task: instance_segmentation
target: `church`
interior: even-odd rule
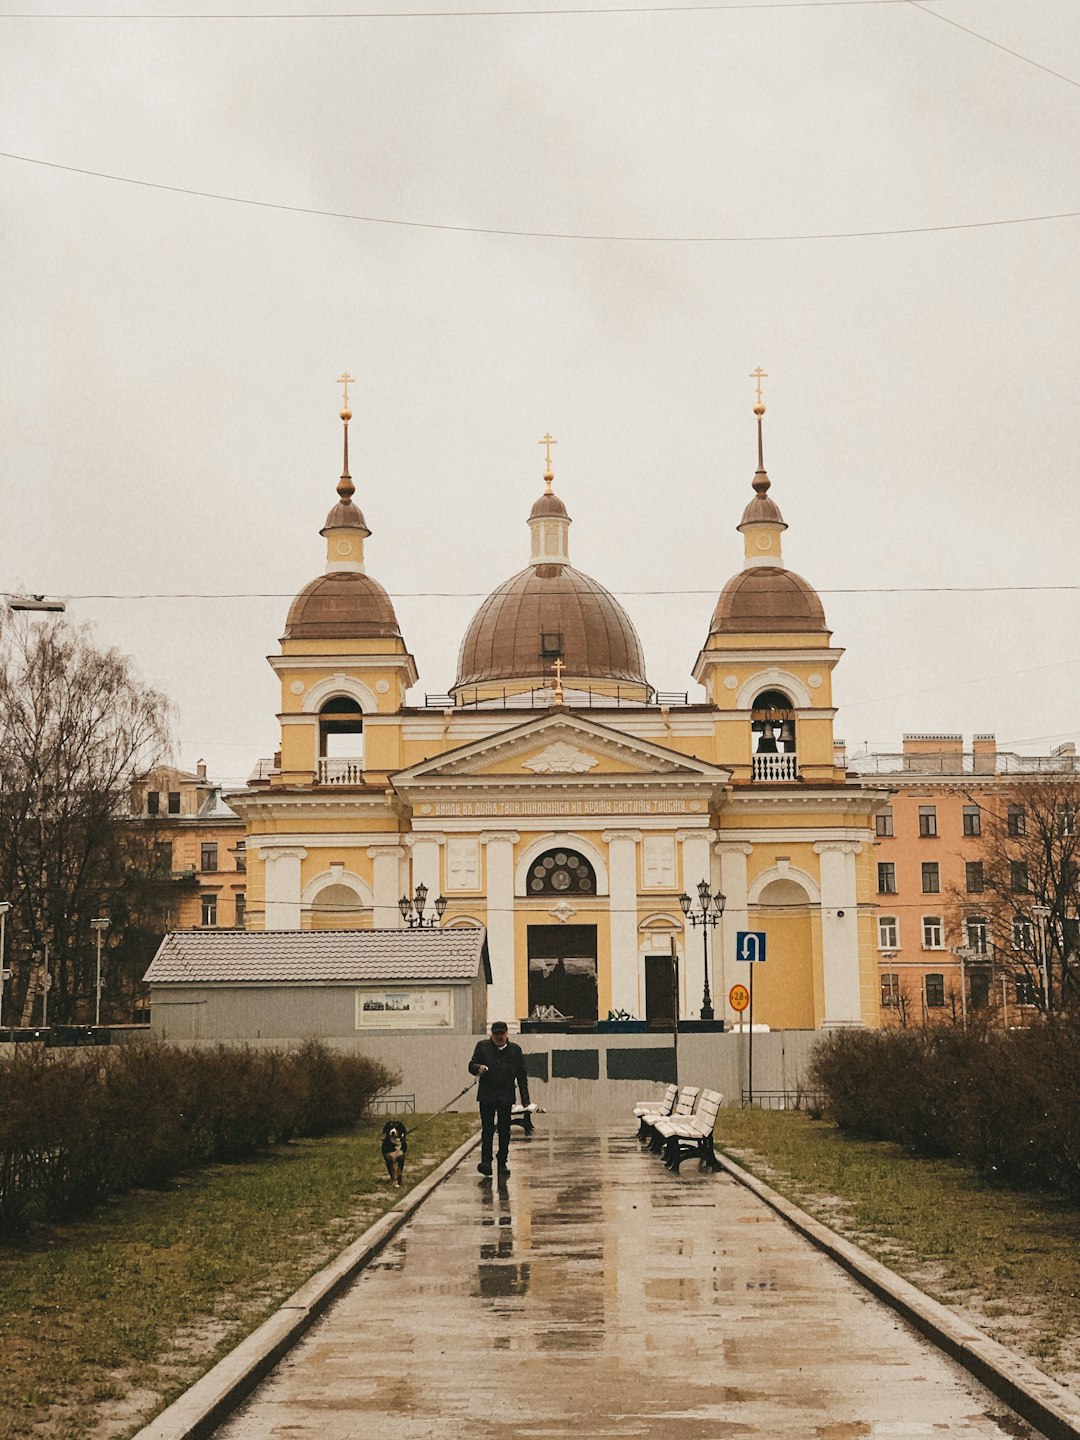
[[[833,671],[839,660],[818,594],[782,561],[783,518],[763,463],[760,371],[756,405],[758,462],[741,520],[743,563],[719,593],[707,635],[686,638],[688,671],[705,692],[700,702],[658,693],[650,683],[638,633],[620,601],[571,561],[570,514],[555,484],[548,436],[543,484],[528,514],[523,567],[494,588],[467,625],[450,694],[409,704],[418,673],[385,586],[394,580],[366,550],[370,532],[349,472],[349,400],[345,391],[343,472],[324,526],[326,569],[295,597],[272,666],[281,684],[281,749],[229,803],[246,823],[247,928],[279,931],[484,927],[490,956],[489,1017],[584,1026],[614,1014],[669,1029],[672,1020],[738,1024],[731,997],[754,976],[754,1024],[807,1029],[879,1022],[873,879],[874,817],[888,790],[848,775],[833,730]],[[750,947],[746,931],[765,936],[765,963],[747,964]]]

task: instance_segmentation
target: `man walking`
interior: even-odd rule
[[[498,1134],[497,1164],[499,1175],[509,1174],[508,1157],[512,1110],[516,1085],[522,1105],[530,1104],[523,1052],[517,1044],[509,1041],[506,1022],[496,1021],[491,1025],[490,1038],[478,1041],[468,1068],[470,1073],[479,1077],[478,1098],[482,1125],[481,1158],[477,1168],[480,1174],[490,1178],[492,1171],[493,1142],[497,1122]]]

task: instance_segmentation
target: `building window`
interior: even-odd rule
[[[984,889],[983,861],[970,861],[965,864],[966,887],[967,893],[981,893]]]
[[[202,925],[207,926],[217,926],[217,895],[203,895],[201,899],[202,915]]]
[[[877,921],[878,931],[878,947],[883,950],[895,950],[899,949],[898,936],[898,920],[896,916],[879,916]]]
[[[239,929],[243,929],[245,925],[246,901],[246,895],[242,892],[235,895],[235,928]]]
[[[933,894],[940,893],[940,871],[938,862],[923,862],[921,867],[922,883],[922,892],[926,894]]]
[[[1064,804],[1059,813],[1059,827],[1061,835],[1072,835],[1076,833],[1076,808],[1069,804]]]
[[[1026,834],[1026,813],[1024,805],[1009,805],[1007,815],[1007,833],[1011,836],[1022,836]]]
[[[1013,917],[1012,926],[1012,944],[1014,949],[1027,953],[1032,953],[1032,927],[1031,922],[1026,916],[1018,915]]]
[[[892,837],[894,833],[893,811],[891,807],[879,811],[876,816],[876,834],[880,837]]]
[[[1023,1006],[1037,1005],[1039,998],[1039,990],[1034,980],[1029,977],[1017,977],[1016,982],[1015,998],[1017,1004]]]
[[[154,844],[153,859],[153,870],[156,877],[167,878],[171,876],[173,864],[173,846],[171,841],[161,841]]]
[[[340,695],[331,698],[321,708],[319,714],[319,740],[321,765],[320,777],[325,783],[361,783],[364,752],[363,711],[358,702],[349,696]],[[344,762],[352,762],[351,768]]]
[[[895,973],[882,973],[880,977],[881,993],[880,1003],[884,1007],[895,1007],[899,1002],[899,976]]]
[[[971,971],[968,975],[969,993],[969,1003],[972,1008],[983,1009],[989,1005],[989,992],[990,976],[985,966]]]
[[[877,866],[878,881],[877,888],[879,894],[897,894],[896,885],[895,863],[891,862],[879,862]]]
[[[1010,888],[1016,892],[1025,892],[1029,891],[1028,868],[1026,862],[1012,861],[1010,865]]]
[[[160,812],[160,794],[156,791],[148,791],[146,797],[146,810],[148,815],[153,816],[157,816]]]
[[[967,836],[976,837],[981,835],[981,811],[978,805],[969,805],[963,807],[963,834]]]
[[[925,977],[925,990],[926,1004],[928,1008],[939,1008],[945,1005],[944,981],[944,974],[936,973],[928,973]]]
[[[971,917],[966,922],[967,942],[970,949],[980,956],[985,956],[989,950],[989,923],[984,917]]]
[[[167,799],[167,810],[169,815],[179,815],[181,812],[181,792],[169,791]]]
[[[943,933],[942,920],[940,916],[922,916],[922,944],[924,949],[943,949]]]
[[[918,834],[922,837],[933,837],[937,835],[937,826],[936,805],[920,806],[918,818],[919,828]]]
[[[554,849],[537,858],[530,868],[527,884],[527,894],[531,896],[547,894],[596,894],[595,874],[589,862],[578,853],[570,850]]]
[[[218,846],[216,842],[202,842],[200,854],[201,858],[200,863],[202,872],[216,872],[218,868]]]
[[[237,873],[246,874],[246,846],[244,841],[240,841],[237,846],[235,852],[235,866]]]

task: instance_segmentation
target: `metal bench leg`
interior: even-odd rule
[[[680,1173],[681,1156],[681,1145],[678,1137],[674,1136],[669,1138],[665,1149],[664,1162],[668,1169],[676,1174]]]
[[[711,1134],[703,1139],[701,1151],[701,1162],[709,1169],[716,1172],[722,1168],[715,1153],[713,1136]]]

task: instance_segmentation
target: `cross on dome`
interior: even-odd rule
[[[550,492],[553,479],[553,474],[550,449],[551,445],[558,443],[556,439],[547,432],[538,443],[545,446],[545,469],[544,478],[547,487],[547,491]]]

